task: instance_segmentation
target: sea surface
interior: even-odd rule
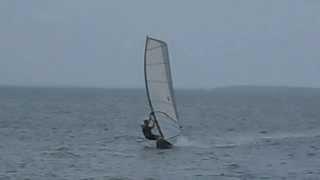
[[[2,86],[0,90],[0,180],[119,180],[142,179],[146,180],[169,179],[181,180],[188,179],[253,180],[261,179],[316,180],[320,179],[320,89],[306,88],[271,87],[249,87],[245,86],[221,88],[209,90],[176,90],[178,110],[183,131],[174,148],[167,150],[157,150],[153,144],[143,139],[140,127],[142,120],[148,116],[147,98],[143,89],[64,88],[6,87]]]

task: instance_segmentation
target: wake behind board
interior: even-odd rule
[[[180,126],[178,122],[179,117],[178,116],[172,80],[170,67],[169,60],[169,56],[167,44],[163,41],[149,37],[147,36],[145,45],[144,62],[144,71],[146,91],[149,105],[157,130],[162,140],[157,140],[157,147],[164,147],[171,148],[175,138],[179,136],[181,131]]]

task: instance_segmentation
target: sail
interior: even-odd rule
[[[175,99],[170,68],[168,52],[168,48],[166,43],[162,41],[148,37],[146,39],[144,63],[145,80],[148,99],[151,112],[154,112],[157,125],[159,132],[164,138],[169,139],[177,136],[180,132],[178,121],[179,117],[178,116]]]

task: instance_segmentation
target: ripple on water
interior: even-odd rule
[[[12,179],[8,176],[1,176],[0,174],[0,180],[10,180]]]
[[[53,150],[46,151],[41,154],[43,155],[55,158],[78,158],[81,156],[72,152],[69,151],[71,150],[67,147],[62,146],[64,147],[59,147]]]
[[[115,177],[111,176],[113,177],[109,176],[104,176],[102,177],[89,177],[79,179],[81,180],[131,180],[130,178],[126,177]]]

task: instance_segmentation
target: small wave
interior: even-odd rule
[[[206,145],[201,142],[188,139],[186,136],[179,136],[176,141],[175,146],[182,147],[192,147],[207,148],[211,146]]]
[[[79,158],[80,156],[80,155],[70,152],[62,152],[56,151],[58,152],[43,152],[42,155],[51,156],[49,157],[58,158]]]
[[[52,150],[50,150],[42,152],[42,155],[49,156],[55,158],[78,158],[81,156],[71,151],[70,148],[63,146],[60,147],[58,147]]]
[[[266,136],[265,136],[262,138],[269,139],[282,139],[299,138],[311,138],[320,136],[319,130],[316,130],[312,131],[305,132],[291,133],[277,133],[272,135]]]
[[[79,180],[131,180],[130,178],[126,177],[109,176],[105,176],[101,177],[92,177],[82,178]]]
[[[119,156],[127,158],[137,157],[136,156],[135,154],[130,154],[121,152],[117,152],[113,151],[114,152],[106,152],[106,154],[108,154],[112,156]]]
[[[216,138],[214,141],[215,147],[220,148],[232,148],[236,146],[251,144],[263,142],[269,142],[286,140],[291,139],[307,138],[311,138],[320,136],[320,135],[319,131],[308,131],[310,132],[293,133],[285,132],[269,134],[263,134],[255,135],[253,134],[249,135],[245,135],[234,137]]]

